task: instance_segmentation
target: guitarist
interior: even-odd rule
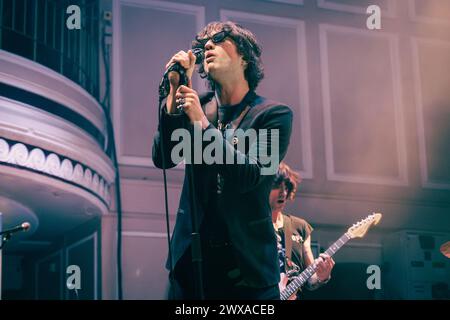
[[[314,257],[311,248],[311,233],[313,229],[308,222],[303,219],[283,213],[287,200],[294,200],[297,187],[301,180],[300,175],[283,162],[281,162],[276,176],[273,183],[270,195],[270,203],[272,211],[272,220],[278,241],[278,247],[281,275],[281,280],[279,284],[281,292],[288,283],[290,278],[297,275],[314,262]],[[327,283],[330,279],[332,269],[335,263],[333,259],[325,254],[321,254],[317,260],[318,264],[318,268],[316,272],[307,282],[306,287],[309,290],[314,290]],[[298,294],[290,297],[290,300],[297,300]]]

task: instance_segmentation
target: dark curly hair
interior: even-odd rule
[[[301,182],[301,178],[299,173],[291,169],[288,165],[283,162],[281,162],[279,166],[277,174],[276,174],[272,185],[272,189],[277,189],[284,183],[286,187],[287,191],[287,200],[294,200],[295,196],[298,186]]]
[[[198,33],[196,39],[203,39],[221,31],[226,30],[230,31],[228,36],[236,45],[238,53],[243,57],[243,60],[248,64],[244,72],[245,79],[247,80],[250,90],[255,90],[259,83],[264,78],[264,73],[261,58],[261,48],[252,32],[244,28],[240,25],[230,21],[225,22],[211,22]],[[208,78],[210,89],[215,90],[215,82],[206,73],[202,63],[198,70],[202,78]],[[202,44],[197,40],[192,40],[192,48],[197,48],[202,47]]]

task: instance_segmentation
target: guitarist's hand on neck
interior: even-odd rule
[[[315,274],[308,280],[307,285],[308,290],[314,290],[327,283],[331,276],[331,272],[335,264],[334,260],[327,254],[323,253],[315,260],[311,248],[311,237],[308,237],[305,241],[304,245],[305,263],[307,267],[313,264],[317,265],[317,269]]]
[[[334,260],[328,255],[324,253],[323,253],[315,260],[315,264],[316,262],[318,267],[317,266],[316,274],[319,281],[323,283],[329,280],[331,276],[331,272],[335,264]]]

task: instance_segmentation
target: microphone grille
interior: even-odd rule
[[[24,231],[27,231],[30,227],[31,226],[29,222],[23,222],[25,223],[21,223],[23,224],[21,225]]]
[[[195,64],[201,64],[204,59],[204,53],[203,49],[199,48],[194,48],[192,51],[196,58]]]

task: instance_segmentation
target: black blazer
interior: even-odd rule
[[[269,203],[269,196],[274,175],[262,175],[261,171],[264,166],[258,157],[252,156],[247,147],[244,152],[239,152],[232,143],[223,138],[221,132],[214,126],[217,122],[216,110],[217,104],[214,94],[210,93],[200,98],[202,106],[208,119],[211,123],[207,129],[212,129],[216,138],[224,140],[224,152],[231,152],[246,163],[242,164],[217,164],[209,165],[203,164],[193,165],[195,186],[196,204],[201,222],[207,202],[207,195],[213,190],[208,190],[208,182],[212,175],[216,177],[218,172],[223,176],[224,184],[222,193],[218,198],[218,212],[213,214],[221,215],[226,224],[229,236],[232,243],[245,285],[260,288],[273,285],[279,283],[279,270],[276,240],[271,219],[271,209]],[[256,96],[250,105],[250,109],[241,121],[238,128],[243,129],[279,129],[279,148],[278,152],[279,162],[283,159],[287,151],[291,134],[292,112],[288,106]],[[189,246],[191,241],[191,219],[189,197],[190,180],[185,176],[176,222],[171,243],[174,266]],[[164,130],[165,156],[165,168],[171,168],[177,165],[170,160],[171,149],[178,143],[170,140],[173,130],[183,127],[185,115],[171,115],[167,114],[164,107],[161,118]],[[153,142],[152,157],[155,167],[163,168],[161,153],[161,128],[159,127]],[[261,143],[265,139],[258,139],[258,147],[262,149],[268,147]],[[279,166],[276,162],[274,174]]]

